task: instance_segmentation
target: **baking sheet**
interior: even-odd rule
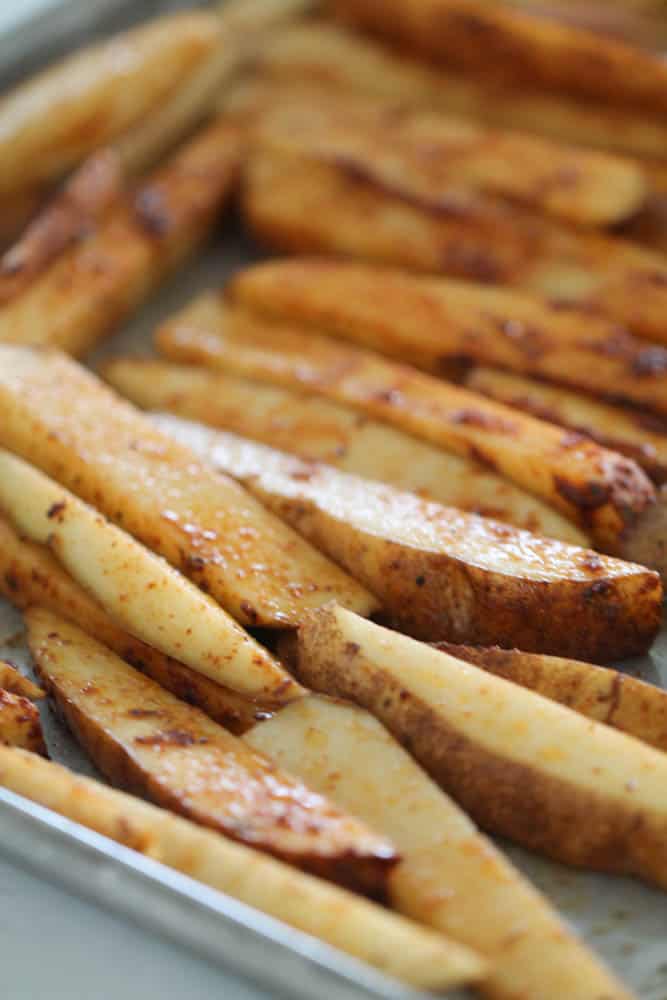
[[[32,806],[17,808],[17,798],[0,794],[0,817],[5,841],[13,839],[13,854],[21,863],[35,865],[46,878],[60,880],[139,921],[170,933],[180,933],[196,912],[203,933],[189,936],[188,943],[216,961],[272,987],[277,993],[295,997],[404,997],[415,996],[302,935],[280,927],[268,919],[83,830],[73,837],[73,824],[51,818]],[[502,844],[515,863],[548,896],[585,939],[644,1000],[667,1000],[667,896],[631,880],[573,871]],[[230,218],[204,253],[172,281],[159,297],[89,359],[93,363],[116,352],[148,353],[151,335],[156,323],[186,303],[197,291],[223,283],[232,272],[256,257],[256,250],[245,240],[234,220]],[[69,2],[49,15],[49,29],[24,27],[15,47],[0,42],[0,85],[15,76],[19,51],[24,74],[31,72],[59,50],[137,20],[160,10],[185,4],[154,2],[138,5],[118,0],[95,0],[86,5]],[[42,711],[48,746],[54,758],[83,773],[95,775],[95,770],[47,706]],[[0,655],[16,663],[29,676],[32,672],[19,615],[0,600]],[[663,630],[650,656],[622,665],[642,679],[667,687],[667,628]],[[109,875],[106,880],[88,877],[92,871],[90,850]],[[131,905],[125,905],[135,878],[143,888]],[[31,838],[44,847],[37,853],[26,850]]]

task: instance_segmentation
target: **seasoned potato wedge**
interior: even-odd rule
[[[250,637],[222,608],[166,562],[57,483],[17,457],[0,449],[0,507],[21,534],[34,542],[49,547],[75,581],[82,586],[120,627],[170,657],[181,660],[190,668],[249,697],[289,701],[303,693],[265,649]]]
[[[188,12],[162,17],[75,54],[18,87],[4,98],[1,105],[0,152],[0,195],[57,177],[94,149],[109,142],[161,106],[213,48],[218,38],[218,20],[212,13]]]
[[[22,611],[32,606],[43,607],[74,623],[182,700],[195,705],[216,721],[234,733],[243,732],[259,719],[267,717],[280,705],[279,701],[255,701],[243,697],[145,644],[121,629],[78,583],[70,577],[48,549],[21,538],[7,520],[0,515],[0,594]],[[11,686],[0,673],[0,685],[12,690]],[[34,698],[25,690],[15,692]]]
[[[12,664],[4,660],[0,660],[0,687],[9,693],[21,696],[31,701],[35,701],[45,697],[45,692],[27,678],[22,675]],[[0,580],[0,593],[2,593],[2,585]]]
[[[258,725],[244,737],[247,743],[270,756],[312,786],[390,837],[400,848],[402,859],[389,878],[390,901],[403,913],[479,950],[489,963],[489,972],[478,987],[485,996],[506,1000],[522,997],[540,998],[567,997],[571,1000],[627,997],[626,992],[561,922],[548,903],[474,826],[467,816],[441,791],[377,721],[356,706],[328,699],[310,697],[290,706],[268,722]]]
[[[490,5],[482,0],[428,0],[407,4],[399,0],[334,0],[333,6],[342,19],[449,66],[454,66],[498,82],[520,84],[594,98],[612,103],[635,105],[660,112],[667,110],[667,67],[658,55],[561,21],[537,17],[508,5]]]
[[[306,609],[333,599],[364,614],[372,612],[376,601],[358,584],[267,511],[236,483],[213,472],[190,453],[156,430],[149,420],[73,361],[60,354],[0,345],[0,445],[24,458],[68,488],[168,560],[205,590],[242,624],[282,628],[298,624]]]
[[[324,395],[457,454],[475,458],[547,502],[590,532],[596,546],[613,553],[635,525],[640,526],[656,504],[655,490],[646,475],[629,459],[604,449],[593,442],[470,392],[356,347],[318,335],[302,327],[278,325],[241,309],[228,310],[221,297],[207,296],[193,323],[189,309],[167,322],[158,333],[159,349],[177,361],[192,361],[262,380]]]
[[[58,347],[73,354],[82,354],[113,329],[156,288],[165,275],[198,246],[210,229],[235,180],[241,158],[242,138],[236,126],[220,121],[197,134],[141,184],[135,193],[127,197],[90,236],[57,256],[53,263],[21,292],[0,308],[0,341]],[[20,255],[20,266],[30,270],[34,265],[29,256]],[[42,251],[39,241],[30,248],[39,256]],[[4,260],[11,260],[11,250]]]
[[[157,416],[157,426],[217,469],[239,480],[270,509],[365,584],[379,598],[384,615],[399,629],[423,640],[456,636],[495,637],[458,640],[483,644],[491,642],[538,651],[577,655],[605,662],[648,650],[661,623],[662,589],[649,570],[554,541],[548,541],[485,519],[441,506],[381,484],[347,475],[329,466],[310,463],[228,433],[219,432],[169,416]]]
[[[644,411],[626,408],[599,401],[581,393],[511,373],[483,367],[475,367],[465,378],[465,386],[498,401],[523,410],[541,419],[581,432],[606,446],[629,456],[642,466],[655,482],[664,483],[667,479],[667,421]]]
[[[320,397],[248,379],[226,372],[177,365],[153,359],[116,358],[103,367],[104,376],[116,390],[144,409],[165,410],[246,436],[311,460],[323,461],[353,475],[379,480],[444,504],[500,520],[543,536],[586,547],[589,538],[563,515],[470,458],[450,454],[388,425],[359,415],[354,410]],[[190,311],[196,312],[205,302],[201,300]]]
[[[352,161],[344,162],[267,137],[255,146],[245,165],[242,204],[244,218],[257,237],[269,246],[290,252],[334,254],[493,284],[508,285],[563,305],[578,305],[620,323],[649,340],[667,342],[664,319],[667,302],[667,263],[664,256],[618,238],[574,230],[509,201],[472,191],[457,199],[444,210],[389,190],[373,172]]]
[[[128,847],[166,865],[377,967],[383,972],[419,988],[440,990],[479,979],[484,971],[482,963],[473,952],[338,887],[322,881],[156,807],[90,779],[75,775],[65,768],[18,749],[0,747],[0,785]]]
[[[20,747],[46,756],[47,752],[42,730],[39,710],[32,701],[25,697],[0,688],[0,745]]]
[[[289,775],[281,773],[268,758],[251,752],[245,745],[192,706],[187,705],[126,664],[97,641],[45,609],[33,608],[26,612],[29,645],[39,674],[78,740],[110,783],[123,787],[227,835],[361,891],[383,896],[388,872],[397,859],[391,844],[336,808]]]
[[[484,828],[570,865],[636,875],[667,888],[667,756],[608,726],[597,723],[521,687],[407,637],[399,635],[332,605],[311,616],[299,631],[299,676],[304,682],[325,693],[349,697],[377,716],[442,786]]]
[[[311,326],[437,374],[453,361],[484,364],[562,382],[596,395],[626,400],[667,415],[667,349],[634,338],[610,322],[576,310],[564,311],[511,290],[411,275],[400,272],[337,261],[296,259],[263,264],[243,270],[233,281],[229,293],[238,303],[281,320]]]
[[[439,643],[437,648],[460,660],[466,661],[560,703],[587,717],[619,729],[660,750],[667,752],[667,691],[624,673],[580,661],[549,656],[540,656],[515,649],[485,648]]]

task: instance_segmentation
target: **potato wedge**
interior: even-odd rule
[[[0,745],[19,747],[47,756],[47,752],[41,725],[39,710],[33,702],[26,697],[8,691],[0,688]]]
[[[476,367],[466,376],[464,383],[468,388],[555,424],[583,433],[607,447],[627,455],[641,465],[656,483],[667,482],[667,421],[647,412],[601,402],[581,393],[511,373],[483,367]]]
[[[537,17],[506,4],[490,6],[482,0],[425,0],[407,5],[398,0],[334,0],[334,9],[343,20],[404,46],[447,66],[453,66],[500,83],[522,84],[620,104],[634,105],[659,112],[667,110],[667,68],[659,55],[561,21]]]
[[[441,990],[480,978],[484,970],[481,962],[472,952],[368,901],[200,827],[184,819],[93,780],[75,775],[65,768],[16,748],[0,748],[0,785],[136,851],[162,863],[317,938],[417,988]]]
[[[591,720],[519,686],[331,605],[310,617],[299,631],[299,678],[317,690],[350,698],[377,716],[428,772],[484,828],[569,865],[636,875],[667,889],[667,756],[614,729]]]
[[[352,409],[314,395],[309,395],[224,372],[176,365],[153,359],[114,358],[102,368],[103,377],[120,393],[145,409],[166,410],[219,428],[236,432],[307,459],[323,461],[351,474],[382,481],[449,506],[491,517],[537,534],[582,546],[589,545],[587,536],[559,512],[474,461],[438,449],[387,424],[362,417]]]
[[[57,483],[17,457],[0,449],[0,508],[19,531],[31,541],[49,547],[74,581],[81,585],[122,629],[207,677],[251,698],[288,701],[303,694],[299,687],[261,645],[251,638],[222,608],[166,562]]]
[[[60,354],[0,345],[0,444],[50,475],[168,560],[207,592],[242,624],[282,628],[297,625],[306,609],[333,599],[364,614],[373,611],[377,602],[360,586],[265,509],[235,482],[214,473],[190,453],[157,431],[146,418],[73,361]]]
[[[174,360],[194,362],[321,395],[354,408],[368,416],[385,421],[443,449],[480,461],[552,505],[590,533],[596,547],[614,553],[633,529],[638,532],[656,504],[655,489],[636,464],[588,440],[453,385],[350,345],[318,335],[302,327],[275,324],[246,311],[227,309],[221,297],[206,296],[201,306],[196,303],[194,323],[189,309],[168,321],[157,333],[158,349]]]
[[[282,321],[296,322],[359,344],[437,374],[453,361],[488,365],[564,383],[596,395],[625,400],[667,415],[667,349],[633,338],[608,321],[576,310],[564,311],[510,290],[406,274],[402,272],[336,261],[298,259],[261,264],[238,273],[227,294],[242,305]]]
[[[155,417],[157,426],[218,470],[237,479],[263,503],[364,584],[380,599],[384,618],[405,633],[428,640],[458,636],[494,636],[493,640],[467,639],[462,641],[509,646],[516,644],[528,650],[576,655],[603,662],[648,651],[661,624],[662,592],[655,575],[640,567],[534,536],[483,518],[446,508],[384,485],[345,474],[327,465],[310,463],[236,436],[166,415]]]
[[[332,254],[398,266],[413,270],[514,287],[564,306],[576,305],[623,324],[639,336],[667,344],[663,317],[667,306],[667,263],[664,256],[618,238],[575,230],[500,198],[471,191],[442,209],[392,191],[370,169],[364,170],[357,161],[342,163],[289,143],[266,139],[257,144],[245,165],[242,204],[245,221],[263,244],[292,253]]]
[[[571,1000],[595,1000],[600,997],[619,998],[629,995],[565,926],[547,902],[475,827],[469,819],[431,780],[376,719],[357,707],[326,698],[309,697],[282,711],[271,720],[254,727],[244,740],[305,780],[312,786],[390,837],[401,850],[402,859],[389,878],[390,901],[400,911],[479,951],[489,963],[489,972],[478,988],[486,996],[499,999],[567,997]]]
[[[70,577],[48,549],[22,539],[6,519],[0,515],[0,594],[21,611],[33,606],[40,606],[74,623],[182,700],[198,707],[217,722],[236,734],[244,731],[262,718],[268,717],[280,705],[279,701],[255,701],[243,697],[152,648],[121,629],[78,583]],[[10,684],[3,682],[0,672],[0,685],[12,690]],[[33,698],[26,690],[14,692]]]
[[[236,178],[241,157],[242,139],[236,126],[220,121],[202,131],[175,153],[171,159],[146,179],[132,196],[128,196],[90,236],[64,252],[23,291],[0,308],[0,342],[55,346],[74,354],[83,354],[113,329],[154,290],[167,274],[197,247],[208,233]],[[19,265],[30,270],[35,265],[31,257],[19,253]],[[40,242],[30,245],[30,253],[42,254]],[[4,260],[13,260],[11,250]]]
[[[34,608],[25,612],[29,644],[39,675],[80,743],[110,782],[149,799],[229,836],[358,890],[382,897],[388,873],[397,858],[392,845],[288,775],[281,773],[269,759],[253,752],[198,710],[178,700],[73,625],[44,609]]]
[[[8,661],[0,660],[0,687],[9,693],[21,696],[31,701],[39,700],[45,696],[45,692],[23,675]]]
[[[473,664],[495,675],[530,689],[543,696],[566,706],[589,718],[616,728],[662,751],[667,753],[667,691],[624,673],[576,660],[537,655],[518,650],[475,647],[439,642],[437,648],[453,657]]]
[[[3,99],[0,132],[0,194],[8,194],[29,185],[57,178],[94,149],[109,142],[160,107],[184,81],[213,48],[218,38],[218,20],[213,14],[201,11],[174,14],[160,18],[74,54],[18,87]]]

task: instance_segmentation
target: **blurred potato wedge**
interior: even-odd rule
[[[298,676],[303,682],[324,693],[350,698],[374,714],[481,827],[562,862],[579,867],[634,875],[667,888],[667,756],[608,726],[597,723],[535,693],[407,637],[399,635],[332,605],[311,616],[299,632]]]
[[[560,996],[575,1000],[628,997],[626,992],[562,923],[548,903],[474,826],[467,816],[440,790],[377,720],[357,706],[330,699],[308,697],[251,730],[244,738],[251,746],[273,757],[279,765],[302,777],[309,785],[389,836],[401,852],[401,861],[389,877],[390,902],[402,913],[478,950],[489,963],[488,973],[478,987],[482,995],[503,1000],[520,997],[543,998]]]
[[[29,679],[24,676],[9,662],[4,660],[0,660],[0,688],[10,693],[24,697],[31,701],[39,700],[45,696],[45,692],[41,689]],[[0,593],[2,593],[2,586],[0,581]]]
[[[40,677],[78,740],[104,776],[111,782],[235,839],[363,892],[383,897],[388,872],[398,858],[391,844],[278,768],[266,756],[256,753],[197,709],[183,703],[74,626],[44,609],[34,608],[25,612],[29,645]]]
[[[297,625],[306,609],[333,599],[369,614],[377,602],[358,584],[264,508],[233,480],[218,475],[158,430],[141,413],[72,360],[56,352],[45,352],[0,344],[0,445],[42,470],[172,564],[209,594],[242,624],[281,628]]]
[[[118,626],[168,656],[183,661],[188,667],[246,696],[287,701],[302,694],[298,686],[262,646],[249,636],[219,605],[166,562],[63,487],[17,457],[0,449],[0,508],[23,536],[52,550],[71,577],[91,595]]]
[[[439,375],[452,363],[484,364],[568,384],[592,394],[626,401],[667,415],[667,349],[632,337],[609,321],[575,309],[565,311],[512,290],[408,274],[395,270],[345,262],[298,258],[261,264],[241,271],[227,289],[233,301],[282,321],[299,323],[359,344]]]
[[[602,661],[633,655],[648,650],[660,626],[662,594],[656,575],[642,568],[554,541],[548,541],[495,522],[432,503],[388,486],[345,474],[329,466],[305,461],[236,436],[168,416],[156,416],[157,426],[220,471],[239,480],[266,506],[368,587],[379,598],[383,616],[402,632],[427,640],[467,636],[462,641],[481,644],[518,645],[528,650],[576,655]]]
[[[63,816],[255,908],[378,968],[383,972],[418,988],[442,990],[481,978],[483,964],[473,953],[387,910],[331,884],[311,876],[159,808],[93,780],[76,775],[61,766],[14,748],[0,748],[0,785]]]
[[[47,757],[47,752],[42,730],[39,711],[35,704],[27,697],[11,692],[0,687],[0,746],[10,746],[19,747]]]

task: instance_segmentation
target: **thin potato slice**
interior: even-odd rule
[[[166,323],[158,333],[158,348],[173,360],[199,363],[292,388],[318,393],[457,454],[475,458],[542,499],[590,532],[596,547],[615,553],[632,528],[650,514],[657,501],[652,484],[636,464],[587,440],[466,390],[360,349],[314,333],[302,327],[278,325],[240,309],[228,310],[221,297],[208,296]]]
[[[578,305],[620,323],[647,339],[667,343],[664,316],[667,305],[667,263],[664,256],[626,241],[593,232],[580,232],[503,199],[470,191],[442,209],[392,191],[369,169],[354,161],[341,162],[292,143],[266,138],[256,144],[245,165],[242,205],[245,220],[262,243],[293,253],[332,254],[481,282],[514,287],[564,306]]]
[[[73,361],[59,354],[0,345],[0,445],[24,458],[95,507],[196,582],[242,624],[282,628],[298,624],[306,610],[332,599],[366,614],[376,608],[376,601],[359,585],[266,510],[236,483],[213,472],[190,453],[154,428],[150,421]]]
[[[45,696],[45,692],[27,678],[22,675],[12,664],[4,660],[0,660],[0,687],[9,693],[21,696],[31,701],[39,700]],[[0,594],[2,585],[0,580]]]
[[[39,710],[32,701],[25,697],[0,688],[0,746],[9,746],[20,747],[45,756],[47,752],[41,725]]]
[[[350,698],[377,716],[433,777],[485,829],[570,865],[639,876],[667,889],[667,756],[608,726],[597,723],[521,687],[407,637],[391,632],[332,605],[312,615],[299,632],[298,677],[318,691]]]
[[[28,641],[40,676],[81,745],[112,784],[118,785],[231,837],[358,890],[382,896],[389,870],[397,859],[391,844],[276,767],[268,758],[253,752],[198,710],[179,701],[80,630],[41,608],[27,610]]]
[[[624,673],[580,661],[533,654],[518,650],[476,647],[439,643],[437,648],[460,660],[464,660],[498,676],[532,690],[545,697],[558,702],[589,718],[616,728],[660,750],[667,752],[667,691]]]
[[[140,185],[137,191],[123,200],[88,238],[67,249],[13,299],[10,293],[16,278],[12,250],[4,258],[10,265],[8,301],[0,310],[0,342],[55,346],[74,354],[83,354],[113,329],[154,290],[167,274],[197,247],[208,233],[236,178],[242,154],[242,138],[236,126],[223,122],[211,125],[187,143]],[[18,265],[29,271],[42,262],[31,259],[43,253],[39,239],[28,246],[28,256],[21,249]]]
[[[555,541],[548,541],[491,521],[428,502],[385,485],[350,476],[325,465],[309,463],[267,447],[170,416],[156,416],[157,426],[222,472],[239,480],[264,504],[361,581],[380,599],[384,615],[401,631],[431,641],[437,637],[476,636],[463,641],[485,644],[491,642],[543,652],[556,652],[604,661],[648,650],[660,626],[662,595],[655,573]]]
[[[123,629],[172,658],[181,660],[190,668],[249,697],[288,701],[303,694],[277,662],[211,599],[167,563],[57,483],[17,457],[0,449],[0,507],[19,531],[31,541],[49,547],[74,580],[91,594],[109,616]]]
[[[433,782],[372,716],[355,706],[311,696],[280,712],[274,719],[257,726],[244,737],[250,745],[270,755],[309,784],[390,837],[400,849],[403,858],[389,878],[390,901],[401,912],[479,950],[489,962],[489,972],[479,987],[484,996],[505,1000],[526,996],[539,1000],[563,996],[571,1000],[597,1000],[601,996],[617,999],[629,995],[561,922],[548,903],[474,826],[468,818]]]
[[[103,367],[103,376],[119,392],[144,409],[164,410],[244,435],[274,447],[298,454],[305,459],[323,461],[348,473],[370,479],[375,479],[444,504],[497,519],[537,534],[582,546],[588,545],[588,537],[559,512],[474,461],[438,449],[391,426],[361,416],[352,409],[322,398],[247,379],[230,373],[177,365],[153,359],[115,358]]]
[[[282,321],[297,322],[365,346],[437,374],[453,361],[488,365],[562,382],[596,395],[624,399],[667,415],[667,349],[633,338],[608,321],[576,310],[564,311],[510,290],[412,275],[386,269],[333,261],[299,259],[266,263],[245,269],[233,280],[229,293],[236,302]]]
[[[0,747],[0,785],[132,849],[231,896],[372,965],[387,974],[419,988],[442,990],[479,979],[484,970],[481,961],[470,951],[344,890],[315,878],[146,803],[21,750]]]
[[[198,707],[213,719],[234,733],[243,732],[259,719],[268,717],[280,705],[278,701],[254,701],[243,697],[150,647],[121,629],[78,583],[70,577],[48,549],[22,539],[6,519],[0,516],[0,594],[22,612],[32,606],[44,607],[58,616],[74,623],[182,700]],[[0,673],[0,685],[12,690],[8,683],[3,683]],[[33,698],[26,690],[17,692]]]

